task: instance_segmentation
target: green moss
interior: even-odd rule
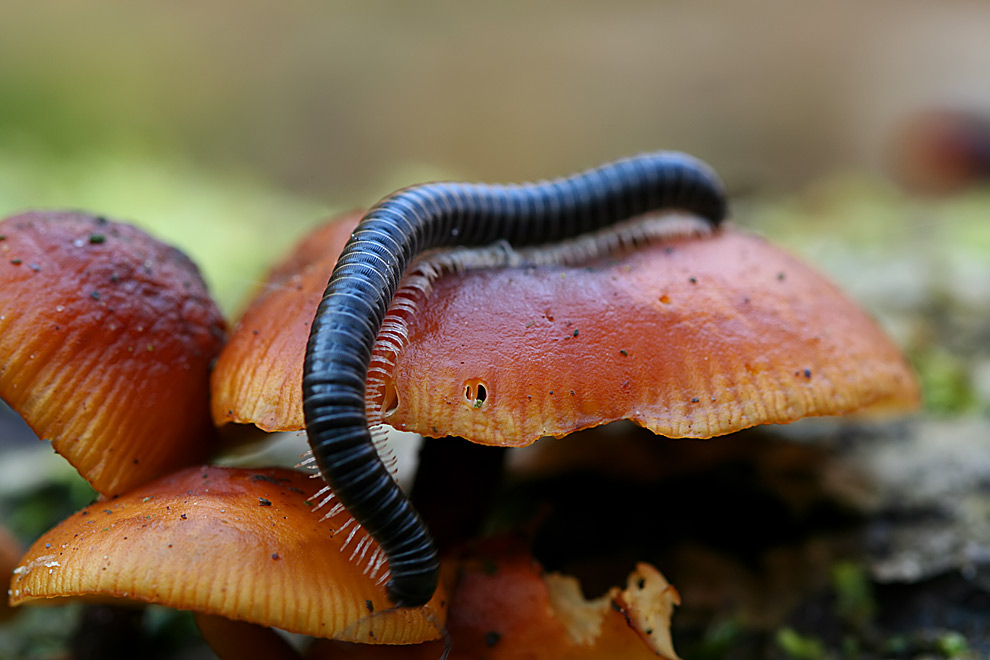
[[[737,644],[744,630],[742,625],[736,619],[730,619],[713,624],[706,630],[703,638],[698,645],[690,650],[690,654],[685,656],[698,660],[718,660],[727,656]]]
[[[825,646],[820,638],[802,635],[789,626],[777,630],[776,641],[779,648],[790,658],[797,660],[820,660],[826,657]]]
[[[942,415],[949,415],[972,411],[977,405],[977,396],[973,390],[969,372],[964,356],[951,353],[940,347],[935,347],[929,350],[913,354],[911,358],[920,378],[925,406],[928,411]]]
[[[873,596],[872,587],[862,567],[854,562],[840,562],[833,566],[831,577],[836,600],[835,605],[835,611],[838,617],[849,623],[861,625],[868,623],[873,617],[876,611],[876,604]]]
[[[960,633],[953,631],[946,631],[937,638],[935,644],[936,650],[944,656],[948,658],[959,658],[967,656],[970,650],[966,638]]]

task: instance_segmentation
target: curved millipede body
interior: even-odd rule
[[[430,183],[403,189],[385,198],[367,213],[345,246],[333,272],[311,328],[304,365],[303,402],[307,433],[315,461],[337,499],[379,544],[389,565],[388,597],[398,606],[418,606],[430,600],[438,580],[438,554],[424,523],[379,458],[369,431],[365,400],[367,375],[376,338],[400,281],[413,259],[422,251],[438,247],[481,246],[504,240],[513,246],[551,243],[597,230],[641,214],[661,209],[677,209],[696,214],[717,225],[726,214],[723,186],[710,167],[688,155],[662,151],[627,158],[566,178],[533,184],[495,185],[464,183]]]

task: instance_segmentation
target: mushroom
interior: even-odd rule
[[[201,461],[214,450],[216,433],[210,421],[208,402],[208,371],[223,342],[226,326],[195,265],[184,254],[132,226],[77,212],[37,212],[11,216],[0,224],[0,397],[22,416],[40,438],[46,439],[103,495],[119,494],[177,467]]]
[[[969,109],[934,106],[915,113],[902,122],[893,135],[887,156],[890,173],[899,184],[910,192],[931,196],[943,196],[960,193],[966,190],[986,185],[990,179],[990,115]]]
[[[899,353],[873,323],[824,280],[763,241],[731,228],[708,235],[653,241],[634,252],[613,254],[587,265],[531,266],[443,273],[450,255],[424,259],[404,285],[385,325],[400,342],[376,351],[372,404],[388,423],[430,436],[459,435],[483,444],[525,446],[543,435],[558,435],[619,419],[631,419],[660,434],[706,437],[762,423],[793,421],[802,416],[915,404],[918,387]],[[291,555],[305,554],[307,568],[286,570],[279,564],[286,556],[266,545],[319,527],[306,501],[313,483],[296,473],[230,471],[202,468],[184,471],[80,512],[38,541],[25,558],[12,585],[12,603],[38,599],[118,597],[191,609],[204,602],[204,613],[300,631],[305,614],[292,605],[304,598],[257,585],[270,576],[284,587],[292,577],[311,587],[313,564],[337,563],[344,534],[327,540],[325,530],[291,546]],[[217,422],[257,423],[268,430],[302,428],[300,382],[306,337],[329,269],[358,216],[323,229],[280,269],[260,298],[247,311],[213,375],[213,415]],[[363,642],[410,643],[436,637],[442,624],[443,594],[439,592],[425,609],[390,610],[385,590],[359,572],[335,574],[349,594],[336,609],[332,619],[361,615],[328,633],[330,624],[322,620],[315,633]],[[259,516],[264,535],[252,537],[249,554],[273,571],[247,570],[201,544],[231,532],[241,544],[245,525]],[[349,555],[377,556],[361,531],[350,534]],[[196,554],[169,553],[174,540],[196,539]],[[204,586],[200,573],[178,576],[191,562],[208,570],[214,589]],[[239,596],[238,586],[269,592],[265,603]],[[108,563],[87,566],[86,548]],[[246,483],[269,488],[270,495],[253,495]],[[493,364],[493,354],[528,365]],[[151,569],[137,564],[146,555],[157,560]],[[494,321],[477,315],[478,308],[496,312]],[[277,502],[284,519],[275,521],[270,507]],[[574,368],[583,362],[594,374],[584,375]],[[212,510],[219,521],[195,515]],[[159,554],[137,544],[149,540]],[[255,515],[240,511],[245,499]],[[170,567],[171,575],[156,572],[156,567]],[[220,611],[229,600],[234,614]]]
[[[655,658],[678,659],[670,638],[670,616],[679,599],[677,592],[656,569],[640,562],[628,577],[625,589],[614,587],[601,597],[588,601],[582,594],[578,581],[572,577],[544,571],[514,537],[488,540],[479,548],[473,548],[467,557],[447,561],[457,567],[457,581],[451,592],[451,603],[447,623],[450,645],[449,660],[516,658],[523,657],[555,658],[571,660],[604,660],[614,658]],[[380,656],[380,649],[327,640],[318,640],[307,655],[308,660],[352,659],[389,657],[413,659],[440,657],[443,649],[438,642],[419,646],[389,649],[390,656]]]
[[[362,216],[362,212],[352,212],[317,228],[298,245],[285,261],[272,270],[262,288],[242,316],[225,349],[221,352],[211,375],[212,415],[217,427],[228,423],[253,424],[265,431],[294,431],[304,428],[301,392],[303,354],[313,317],[328,276],[346,242]]]
[[[138,487],[115,499],[93,503],[36,540],[15,569],[10,591],[11,605],[75,598],[105,603],[108,599],[156,604],[198,612],[205,633],[227,647],[243,628],[225,626],[211,617],[276,627],[290,632],[375,644],[411,644],[440,637],[447,601],[443,587],[423,608],[391,610],[375,569],[361,561],[374,547],[344,511],[334,514],[329,525],[313,512],[312,499],[319,484],[298,471],[279,469],[255,470],[195,466]]]
[[[627,418],[663,436],[707,438],[762,424],[791,422],[804,417],[913,408],[920,398],[916,379],[896,346],[869,317],[822,276],[763,239],[727,226],[710,236],[681,238],[649,244],[623,255],[584,265],[487,269],[445,273],[423,294],[422,274],[437,267],[425,260],[399,291],[403,304],[392,307],[385,327],[400,327],[408,338],[393,358],[379,338],[371,368],[383,421],[394,427],[434,437],[452,435],[488,445],[526,446],[543,436],[560,437],[584,428]],[[218,361],[212,377],[214,421],[253,423],[268,431],[303,429],[300,387],[305,343],[327,271],[359,216],[351,214],[314,232],[273,274],[265,288],[245,312]]]
[[[215,429],[209,417],[207,371],[223,340],[225,326],[190,260],[131,226],[73,213],[31,213],[5,220],[0,248],[10,256],[0,350],[12,356],[1,369],[0,391],[42,437],[47,437],[106,497],[70,518],[36,543],[15,570],[9,596],[12,604],[80,598],[89,601],[149,602],[196,610],[202,633],[227,657],[243,657],[244,645],[289,657],[298,655],[263,626],[272,625],[313,635],[328,634],[366,643],[410,643],[439,636],[443,623],[442,589],[428,606],[412,611],[389,612],[374,544],[344,511],[331,511],[339,536],[312,513],[314,482],[294,471],[243,472],[213,468],[184,470],[147,485],[148,480],[166,470],[201,459],[214,449]],[[52,299],[52,311],[37,302]],[[261,564],[244,570],[247,559]],[[133,440],[153,437],[154,443]]]
[[[626,589],[614,587],[601,597],[590,601],[585,599],[575,578],[554,573],[544,574],[541,567],[525,553],[503,553],[492,560],[476,559],[463,567],[457,589],[452,597],[450,627],[454,657],[460,652],[472,657],[517,657],[525,649],[540,649],[542,657],[565,658],[644,658],[659,657],[675,660],[677,656],[671,643],[669,625],[673,607],[680,603],[678,594],[653,567],[640,562],[629,576]]]
[[[801,417],[912,408],[919,400],[917,381],[897,348],[872,320],[820,275],[764,240],[731,227],[704,233],[677,216],[652,222],[673,224],[666,240],[651,239],[634,250],[598,252],[593,262],[534,266],[540,255],[524,255],[520,266],[489,269],[449,268],[470,259],[443,253],[425,256],[401,285],[373,354],[368,385],[370,411],[388,425],[433,437],[453,435],[486,445],[526,446],[543,436],[564,436],[578,430],[626,418],[664,436],[708,438],[760,424],[793,422]],[[327,272],[357,219],[356,213],[316,231],[280,266],[241,319],[213,374],[213,410],[216,423],[254,423],[270,431],[303,428],[299,385],[307,336]]]
[[[383,391],[395,392],[383,419],[394,427],[437,436],[436,430],[486,444],[523,447],[543,436],[559,437],[613,420],[628,419],[663,436],[709,438],[765,423],[787,423],[805,417],[914,406],[918,399],[917,384],[903,356],[876,324],[820,275],[758,237],[728,228],[712,236],[644,247],[617,260],[587,268],[542,268],[475,271],[439,279],[429,300],[408,321],[409,343],[399,355]]]

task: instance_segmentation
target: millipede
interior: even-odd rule
[[[430,183],[404,188],[388,196],[366,213],[346,244],[329,279],[311,327],[304,361],[303,400],[306,430],[315,463],[339,503],[378,544],[388,565],[387,596],[396,607],[413,607],[428,603],[438,584],[439,556],[426,525],[377,453],[366,409],[366,383],[375,343],[399,284],[415,258],[428,249],[459,247],[477,247],[500,243],[513,247],[552,244],[612,226],[620,222],[655,211],[680,210],[702,218],[715,228],[728,212],[723,185],[710,166],[689,155],[675,152],[654,152],[618,160],[575,175],[544,182],[508,185],[450,182]]]

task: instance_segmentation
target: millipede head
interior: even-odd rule
[[[418,607],[427,603],[432,597],[436,588],[437,582],[435,574],[424,574],[417,576],[408,577],[400,581],[390,579],[386,586],[386,592],[390,600],[399,608]]]

